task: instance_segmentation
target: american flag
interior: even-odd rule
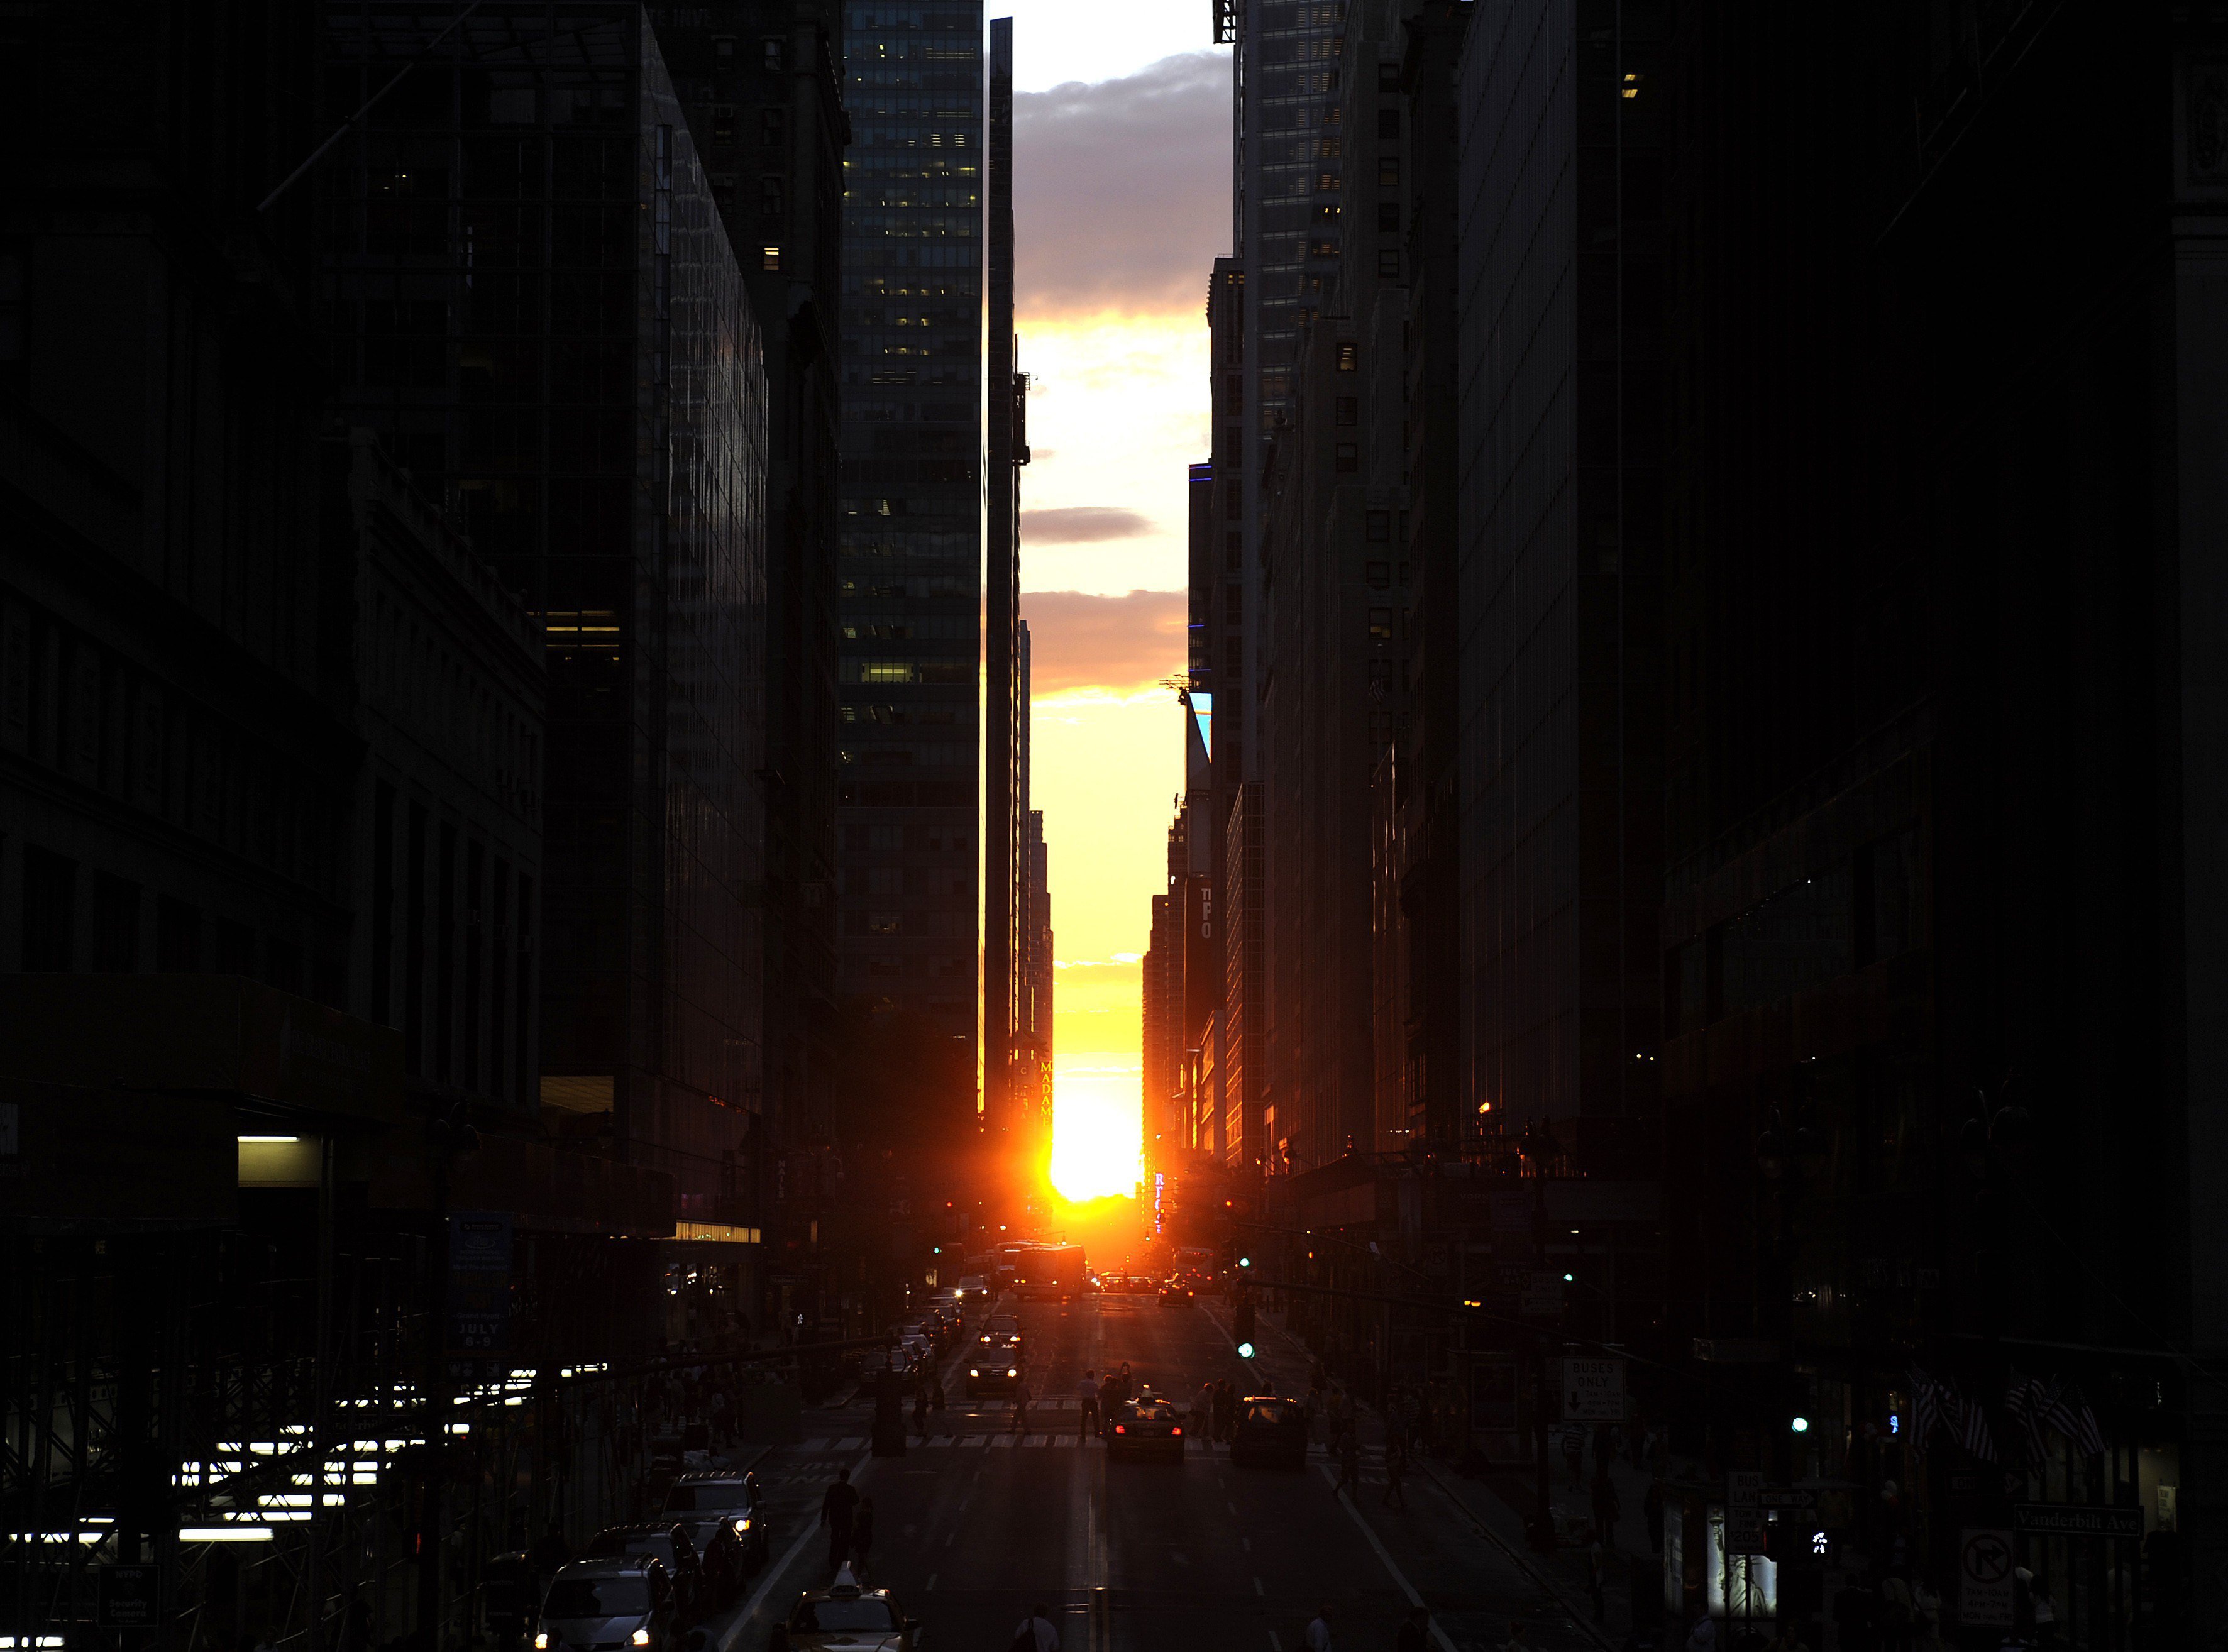
[[[2054,1379],[2046,1384],[2039,1379],[2014,1380],[2005,1394],[2004,1412],[2020,1426],[2030,1463],[2039,1466],[2047,1460],[2048,1451],[2046,1431],[2063,1389],[2063,1380]]]
[[[2063,1383],[2054,1388],[2042,1421],[2063,1432],[2084,1457],[2092,1457],[2103,1452],[2106,1446],[2095,1413],[2077,1384]]]
[[[1931,1377],[1922,1369],[1914,1366],[1909,1373],[1911,1388],[1911,1450],[1917,1454],[1924,1454],[1932,1431],[1942,1420],[1940,1390]]]
[[[1952,1387],[1950,1395],[1950,1409],[1955,1419],[1955,1430],[1961,1443],[1969,1452],[1977,1458],[1990,1462],[1999,1461],[1985,1409],[1977,1399],[1969,1399]]]

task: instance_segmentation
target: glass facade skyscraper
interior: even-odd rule
[[[981,0],[957,4],[853,4],[845,15],[845,76],[853,138],[846,162],[842,335],[841,552],[838,577],[840,945],[844,990],[884,1008],[913,1011],[971,1047],[976,1026],[980,614],[983,519],[983,21]]]

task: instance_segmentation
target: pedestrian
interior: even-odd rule
[[[914,1426],[925,1444],[929,1437],[929,1401],[927,1386],[924,1385],[916,1390],[913,1411]]]
[[[851,1548],[856,1574],[864,1577],[868,1564],[874,1531],[874,1507],[872,1496],[862,1496],[854,1520]]]
[[[1341,1438],[1339,1449],[1340,1472],[1334,1491],[1335,1496],[1342,1492],[1350,1492],[1357,1501],[1360,1483],[1360,1451],[1357,1434],[1350,1430]]]
[[[1605,1617],[1604,1583],[1608,1560],[1598,1533],[1587,1546],[1587,1587],[1595,1624],[1603,1623]]]
[[[552,1578],[572,1559],[572,1551],[565,1537],[561,1521],[553,1518],[547,1524],[542,1535],[528,1550],[527,1557],[535,1572],[545,1580]]]
[[[1585,1437],[1582,1425],[1572,1424],[1566,1426],[1563,1431],[1561,1444],[1562,1454],[1566,1463],[1571,1482],[1574,1485],[1585,1483],[1582,1470]]]
[[[1408,1466],[1407,1450],[1397,1434],[1388,1435],[1385,1453],[1386,1488],[1380,1499],[1380,1506],[1397,1506],[1405,1511],[1408,1506],[1405,1502],[1403,1482]]]
[[[1715,1623],[1706,1607],[1698,1613],[1687,1636],[1684,1652],[1715,1652],[1717,1634]]]
[[[1134,1397],[1134,1378],[1130,1362],[1124,1360],[1118,1367],[1119,1399],[1125,1404]]]
[[[941,1412],[946,1409],[947,1399],[942,1381],[932,1372],[929,1380],[930,1406],[932,1412]]]
[[[1419,1604],[1412,1607],[1401,1624],[1396,1637],[1394,1652],[1425,1652],[1430,1644],[1430,1613],[1428,1608]]]
[[[1594,1527],[1600,1541],[1610,1550],[1615,1550],[1617,1528],[1621,1514],[1621,1503],[1609,1470],[1608,1459],[1597,1454],[1595,1473],[1591,1488],[1591,1505]]]
[[[1214,1402],[1213,1430],[1215,1439],[1220,1443],[1228,1444],[1233,1436],[1237,1396],[1234,1384],[1225,1379],[1217,1387]]]
[[[1033,1606],[1030,1616],[1019,1625],[1009,1644],[1008,1652],[1060,1652],[1060,1638],[1045,1605],[1039,1604]]]
[[[1111,1425],[1117,1409],[1123,1402],[1120,1378],[1111,1369],[1102,1377],[1099,1386],[1098,1417],[1102,1431]]]
[[[1664,1543],[1664,1503],[1660,1482],[1652,1478],[1643,1498],[1643,1519],[1649,1528],[1651,1553],[1659,1557],[1662,1554]]]
[[[1026,1433],[1028,1425],[1028,1410],[1032,1397],[1025,1379],[1017,1379],[1012,1405],[1012,1431],[1016,1433]]]
[[[829,1528],[829,1540],[828,1570],[832,1573],[841,1569],[848,1555],[855,1513],[861,1495],[849,1483],[849,1468],[840,1469],[836,1481],[825,1491],[819,1521]]]
[[[1212,1382],[1203,1381],[1190,1404],[1190,1425],[1194,1440],[1212,1445],[1213,1419],[1215,1395]]]
[[[1086,1441],[1100,1433],[1098,1412],[1098,1386],[1092,1371],[1085,1370],[1078,1384],[1079,1417],[1079,1439]]]
[[[1305,1628],[1303,1643],[1305,1652],[1331,1652],[1334,1645],[1332,1630],[1332,1608],[1327,1602],[1319,1605],[1317,1615]]]
[[[1801,1632],[1799,1618],[1790,1616],[1783,1620],[1777,1631],[1767,1645],[1766,1652],[1810,1652]]]

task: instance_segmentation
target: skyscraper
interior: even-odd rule
[[[338,407],[467,527],[472,545],[538,624],[547,676],[541,1101],[570,1113],[604,1116],[625,1158],[673,1175],[682,1219],[725,1224],[750,1221],[745,1171],[758,1089],[761,912],[744,893],[763,878],[763,816],[754,792],[763,752],[766,394],[752,308],[645,13],[611,0],[557,5],[489,0],[450,30],[404,3],[337,0],[325,10],[328,93],[353,109],[411,64],[407,80],[355,126],[323,171],[323,292]],[[406,902],[419,855],[434,855],[436,889],[448,879],[451,836],[398,793],[393,833]]]
[[[1001,17],[989,24],[986,266],[987,296],[986,565],[985,641],[986,726],[984,959],[985,1113],[992,1126],[1032,1157],[1040,1147],[1036,1101],[1040,1087],[1034,1047],[1028,1034],[1028,958],[1030,927],[1026,628],[1020,620],[1019,477],[1028,458],[1023,419],[1026,381],[1016,363],[1012,105],[1012,19]]]
[[[844,989],[881,1008],[910,1011],[973,1049],[976,1030],[980,556],[983,497],[982,377],[983,78],[981,0],[936,5],[855,4],[846,15],[845,70],[853,142],[848,156],[842,253],[841,545],[838,581],[840,953]]]

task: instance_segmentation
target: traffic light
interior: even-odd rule
[[[1252,1265],[1250,1256],[1240,1253],[1237,1258],[1237,1267],[1241,1271],[1249,1271]]]

